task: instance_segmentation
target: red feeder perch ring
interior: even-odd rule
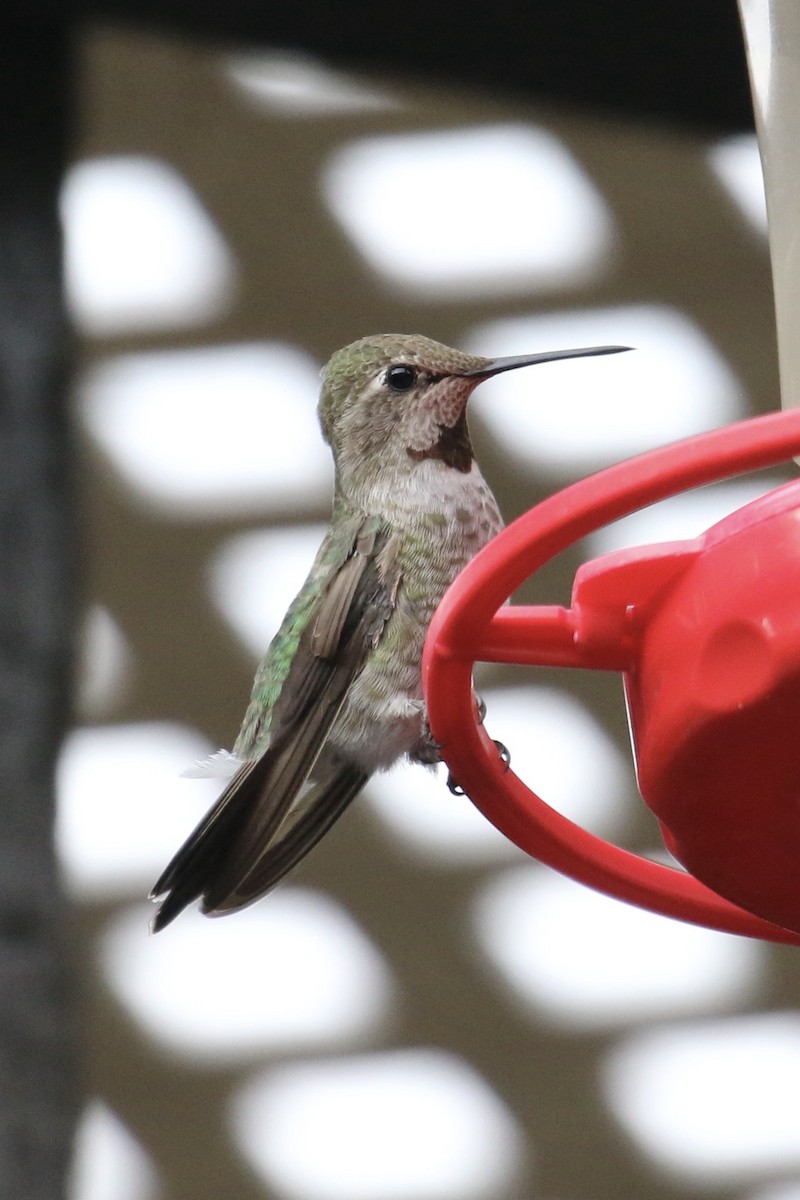
[[[468,565],[446,594],[430,627],[423,662],[423,681],[431,729],[455,778],[482,812],[503,833],[532,857],[602,892],[661,914],[728,932],[800,945],[800,884],[796,865],[800,840],[800,481],[779,488],[730,516],[697,539],[618,552],[590,562],[577,572],[571,606],[501,607],[520,584],[561,551],[606,524],[683,490],[781,462],[800,452],[800,409],[754,419],[656,450],[593,475],[552,496],[510,525]],[[640,790],[661,823],[666,843],[689,873],[654,863],[598,839],[554,810],[503,764],[489,735],[475,720],[471,670],[476,661],[618,670],[624,674]]]

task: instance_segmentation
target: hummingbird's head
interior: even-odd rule
[[[420,335],[383,334],[365,337],[335,352],[324,369],[319,414],[324,437],[332,448],[339,476],[413,470],[414,465],[433,459],[464,473],[471,469],[473,455],[466,422],[466,405],[473,390],[484,379],[507,370],[553,359],[615,352],[628,347],[600,347],[494,359],[467,354]]]
[[[455,350],[420,335],[387,335],[368,336],[334,353],[324,370],[319,412],[323,433],[339,463],[343,457],[366,464],[398,459],[406,465],[432,454],[443,439],[452,441],[455,430],[458,447],[453,447],[454,465],[463,470],[469,469],[471,453],[464,417],[468,397],[481,378],[473,373],[490,361]]]

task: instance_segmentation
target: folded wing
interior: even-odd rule
[[[175,854],[153,889],[152,897],[164,897],[153,921],[154,932],[163,928],[189,903],[201,897],[203,911],[214,915],[236,911],[261,897],[322,837],[365,783],[367,776],[354,765],[343,763],[304,797],[303,814],[293,821],[290,813],[322,749],[349,690],[381,636],[394,608],[399,582],[396,535],[389,533],[376,518],[366,518],[330,569],[325,583],[305,618],[296,650],[272,709],[270,744],[260,756],[244,762],[204,819]]]

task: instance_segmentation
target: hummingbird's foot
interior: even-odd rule
[[[434,739],[426,718],[423,716],[420,738],[417,744],[414,748],[412,756],[414,761],[426,766],[435,765],[442,761],[441,756],[441,744]]]
[[[453,776],[452,772],[448,772],[446,783],[449,791],[454,795],[459,796],[466,794],[464,789],[458,783]],[[506,746],[501,742],[497,740],[492,740],[499,753],[499,757],[507,770],[510,765],[510,753]]]
[[[442,761],[441,751],[443,746],[434,739],[425,716],[423,715],[420,739],[413,751],[411,756],[415,762],[425,765],[436,765]],[[481,697],[476,695],[475,700],[477,711],[478,724],[482,725],[486,716],[487,708],[485,701]]]

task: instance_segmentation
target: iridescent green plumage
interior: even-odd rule
[[[343,565],[351,551],[362,518],[357,514],[336,514],[301,590],[287,610],[279,630],[256,671],[249,704],[233,750],[235,756],[243,760],[261,754],[268,747],[273,709],[284,684],[303,632],[314,613],[332,575]]]

